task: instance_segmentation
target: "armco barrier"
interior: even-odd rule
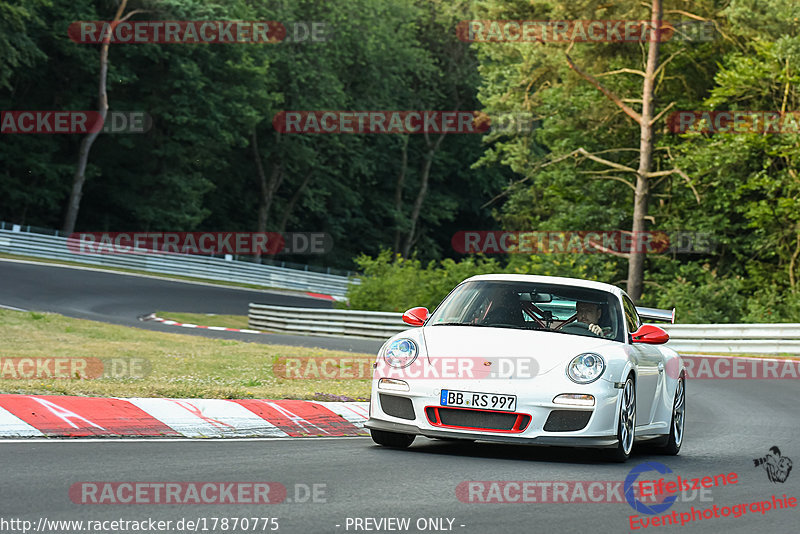
[[[691,324],[662,326],[670,334],[670,340],[667,345],[677,351],[692,351],[722,353],[752,353],[775,354],[783,353],[800,354],[800,324],[792,323],[778,324]]]
[[[251,303],[249,309],[249,326],[255,329],[315,335],[353,336],[386,339],[399,332],[411,327],[402,322],[402,313],[340,310],[324,310],[305,308],[274,306]],[[681,352],[691,351],[721,353],[761,353],[766,354],[795,353],[800,354],[800,324],[736,324],[718,325],[700,324],[678,325],[659,325],[670,334],[669,347]]]
[[[87,264],[138,270],[152,273],[177,275],[219,281],[250,284],[266,287],[290,289],[327,294],[343,298],[350,283],[359,283],[359,280],[338,275],[312,272],[255,263],[212,257],[179,254],[75,254],[67,249],[67,237],[0,229],[0,252]]]
[[[249,327],[254,329],[303,334],[338,336],[351,336],[377,338],[387,338],[409,327],[401,321],[402,314],[370,311],[356,311],[333,309],[318,309],[276,306],[250,303],[249,308]]]

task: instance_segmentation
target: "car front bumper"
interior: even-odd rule
[[[528,380],[449,380],[445,382],[426,380],[407,381],[408,391],[378,389],[378,378],[373,381],[370,409],[370,417],[365,426],[370,429],[439,438],[462,439],[551,446],[596,447],[601,448],[617,446],[617,416],[619,409],[620,390],[615,383],[601,379],[589,385],[578,385],[563,376],[547,373]],[[467,408],[451,408],[440,404],[441,389],[460,391],[517,395],[517,403],[515,412]],[[438,415],[443,408],[464,410],[471,413],[459,419],[488,420],[501,418],[510,419],[509,412],[518,416],[515,425],[501,428],[490,428],[473,425],[450,424]],[[592,395],[595,400],[593,406],[577,406],[553,402],[559,394],[573,394]],[[586,422],[579,428],[564,428],[551,424],[565,416]],[[387,396],[395,406],[399,403],[408,408],[404,410],[390,409]]]
[[[370,418],[364,426],[369,429],[424,436],[434,438],[463,439],[470,439],[503,443],[511,443],[546,446],[587,447],[596,448],[610,448],[616,446],[617,442],[616,436],[600,437],[572,437],[544,435],[536,437],[522,437],[517,435],[480,433],[437,429],[424,429],[413,425],[386,421]]]

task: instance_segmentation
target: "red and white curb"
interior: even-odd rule
[[[226,331],[253,334],[269,334],[266,332],[249,329],[239,329],[216,326],[207,326],[188,323],[182,323],[158,317],[155,314],[139,317],[140,321],[153,321],[162,323],[169,326],[177,326],[187,328],[196,328],[217,331]]]
[[[309,292],[305,292],[306,296],[319,299],[334,301],[341,302],[345,302],[348,300],[346,297],[317,293]]]
[[[0,394],[0,438],[33,437],[185,437],[195,438],[268,437],[274,438],[363,436],[368,434],[363,425],[368,417],[368,402],[328,402],[293,400],[246,399],[232,400],[213,399],[114,398]]]

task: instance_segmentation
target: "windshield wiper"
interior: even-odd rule
[[[492,326],[490,325],[480,324],[474,323],[452,322],[446,322],[442,323],[436,323],[430,326],[464,326],[483,327]]]
[[[570,333],[559,330],[550,328],[544,328],[537,325],[535,326],[530,326],[522,327],[527,330],[528,330],[544,332],[550,332],[564,334],[568,334]]]
[[[496,328],[515,329],[519,329],[526,330],[529,328],[522,326],[517,326],[506,324],[498,323],[500,324],[479,324],[473,323],[451,322],[444,323],[437,323],[431,326],[460,326],[481,327]]]

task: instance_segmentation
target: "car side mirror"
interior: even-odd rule
[[[631,336],[632,343],[659,344],[665,344],[669,339],[669,334],[661,328],[657,326],[649,324],[644,324],[635,332]]]
[[[424,307],[415,307],[405,312],[402,317],[402,320],[406,323],[412,326],[422,326],[428,317],[429,313],[428,309]]]

